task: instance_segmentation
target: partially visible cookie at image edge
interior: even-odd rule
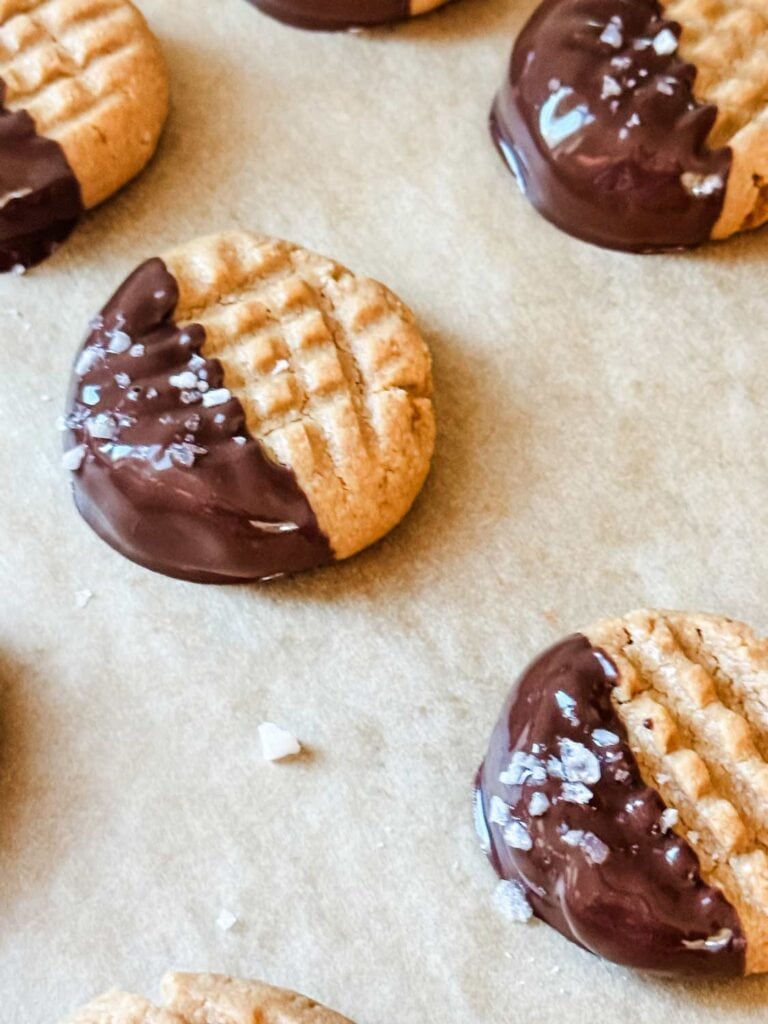
[[[763,225],[768,216],[768,10],[762,0],[733,0],[727,4],[705,0],[544,0],[517,38],[507,75],[492,109],[492,136],[531,202],[554,224],[581,239],[607,247],[641,252],[689,247]]]
[[[168,110],[168,80],[162,53],[143,16],[129,0],[0,0],[0,271],[30,267],[46,257],[69,235],[84,211],[101,203],[141,171],[154,153]]]
[[[249,0],[264,13],[295,27],[322,30],[336,30],[378,25],[406,19],[426,13],[444,4],[448,0]]]
[[[715,616],[642,610],[621,619],[604,621],[564,640],[534,660],[513,689],[496,726],[476,784],[476,825],[492,864],[502,879],[496,893],[501,909],[520,922],[535,914],[588,950],[619,963],[661,973],[739,975],[768,970],[768,643],[742,624]]]
[[[167,975],[163,982],[164,1007],[157,1007],[144,998],[115,990],[98,998],[65,1020],[61,1024],[224,1024],[253,1024],[257,1021],[261,1024],[353,1024],[348,1019],[300,994],[255,981],[232,978],[224,975],[175,973]]]
[[[435,439],[430,354],[411,313],[383,284],[354,274],[332,260],[284,241],[242,232],[231,232],[198,240],[139,266],[98,316],[75,365],[66,418],[65,460],[80,513],[101,537],[129,558],[160,573],[200,582],[230,582],[270,578],[347,558],[381,538],[405,516],[427,477]]]

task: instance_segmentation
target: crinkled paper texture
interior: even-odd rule
[[[167,967],[247,974],[302,990],[365,1024],[546,1024],[562,1021],[762,1022],[768,1005],[768,980],[694,985],[658,981],[598,962],[543,925],[513,926],[491,906],[495,880],[472,835],[471,781],[507,689],[520,669],[541,647],[596,618],[649,604],[723,612],[768,629],[768,360],[765,355],[767,232],[682,256],[639,257],[599,251],[559,234],[528,207],[489,141],[486,116],[516,33],[533,0],[462,0],[423,20],[365,35],[314,35],[279,26],[241,0],[142,0],[170,60],[175,108],[157,160],[139,180],[89,218],[55,257],[23,278],[0,279],[0,995],[2,1024],[49,1024],[112,984],[153,995]],[[302,242],[386,282],[414,308],[434,351],[440,434],[433,474],[414,512],[390,538],[356,560],[291,581],[219,590],[160,578],[123,560],[94,537],[72,509],[57,430],[74,353],[92,316],[137,263],[189,237],[230,227],[249,228]],[[294,763],[264,764],[256,730],[269,719],[299,735],[308,752]],[[231,932],[216,926],[222,909],[240,918]],[[86,588],[95,596],[79,609],[75,593]]]

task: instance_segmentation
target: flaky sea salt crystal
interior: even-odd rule
[[[533,911],[522,885],[516,881],[505,880],[498,883],[494,891],[493,898],[494,906],[509,920],[515,923],[527,923],[533,917]]]
[[[114,417],[108,413],[101,413],[87,421],[88,430],[91,436],[97,439],[104,440],[111,440],[114,436],[117,427]]]
[[[593,863],[597,865],[603,864],[608,858],[610,854],[610,848],[597,836],[591,832],[585,832],[579,845],[589,860]]]
[[[532,754],[522,751],[515,751],[506,770],[500,774],[499,778],[502,783],[508,785],[521,785],[527,782],[536,784],[546,781],[546,770],[540,760]]]
[[[524,823],[516,819],[511,819],[505,827],[503,834],[506,845],[513,849],[524,851],[532,850],[533,842],[528,830]]]
[[[580,782],[588,784],[594,784],[598,782],[601,776],[600,763],[595,754],[587,749],[583,744],[568,738],[560,739],[560,755],[565,777],[568,782]]]
[[[696,198],[706,198],[711,196],[722,190],[724,186],[723,178],[717,174],[704,175],[691,172],[684,172],[680,179],[684,187],[690,194]]]
[[[622,88],[620,84],[613,76],[605,75],[603,78],[603,82],[601,96],[602,99],[619,96],[622,92]]]
[[[677,38],[672,30],[668,28],[663,28],[653,40],[652,45],[657,54],[663,56],[670,55],[676,52],[678,46],[678,42]]]
[[[490,800],[489,815],[490,822],[503,827],[510,821],[510,808],[500,797],[493,795]]]
[[[578,725],[579,721],[575,713],[577,703],[575,699],[564,691],[560,690],[555,693],[555,700],[564,717],[573,725]]]
[[[143,356],[146,351],[145,346],[141,343],[135,343],[129,350],[129,356],[135,358],[139,358]]]
[[[82,378],[100,362],[104,355],[103,349],[96,347],[89,347],[82,350],[75,364],[75,373],[78,377]]]
[[[92,591],[88,589],[82,589],[75,592],[75,600],[76,606],[80,609],[84,609],[89,603],[93,599],[94,595]]]
[[[532,817],[539,817],[546,813],[550,806],[550,802],[547,796],[541,792],[535,792],[531,797],[528,807],[529,813]]]
[[[572,847],[579,847],[584,837],[584,830],[568,830],[561,837],[563,842]]]
[[[592,801],[593,793],[587,786],[580,782],[564,782],[562,789],[562,797],[567,802],[584,805]]]
[[[203,396],[203,405],[206,407],[213,407],[224,404],[230,400],[232,396],[229,390],[225,388],[221,388],[208,391]]]
[[[101,390],[99,386],[93,385],[85,385],[81,391],[81,398],[83,403],[88,406],[91,407],[98,405],[101,398]]]
[[[592,732],[591,736],[594,743],[598,746],[602,748],[614,746],[620,744],[620,738],[617,734],[605,729],[597,729]]]
[[[300,753],[302,748],[296,737],[289,732],[270,722],[263,722],[258,727],[262,748],[262,753],[265,760],[270,761],[277,761]]]
[[[226,932],[230,931],[237,925],[239,920],[238,916],[228,909],[222,909],[218,916],[216,923],[219,929]]]
[[[62,465],[64,469],[74,473],[81,468],[87,452],[87,449],[84,443],[70,449],[63,454],[62,459]]]
[[[132,340],[128,334],[121,330],[115,329],[107,335],[109,339],[107,348],[110,353],[119,354],[127,352],[132,347]]]
[[[672,808],[667,808],[661,815],[660,821],[662,832],[664,833],[668,832],[671,828],[679,822],[679,815],[678,811]]]
[[[196,374],[189,370],[187,370],[169,377],[169,382],[171,386],[181,390],[188,390],[195,389],[198,382]]]
[[[623,24],[622,19],[618,16],[613,16],[603,30],[600,36],[600,41],[617,49],[623,45]]]

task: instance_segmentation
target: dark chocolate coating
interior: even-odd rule
[[[159,258],[142,264],[120,288],[96,320],[76,363],[68,405],[66,449],[85,446],[81,465],[73,473],[74,499],[83,517],[102,538],[128,558],[156,572],[198,582],[233,582],[266,578],[316,567],[332,560],[334,553],[293,473],[269,459],[261,444],[248,434],[242,404],[224,389],[222,364],[201,355],[206,333],[200,324],[180,329],[173,319],[178,299],[178,284]],[[206,406],[212,395],[225,400]]]
[[[745,967],[746,942],[737,912],[720,890],[703,882],[697,856],[687,842],[661,824],[665,805],[658,793],[643,782],[623,725],[610,698],[618,676],[614,662],[577,633],[551,648],[531,664],[512,690],[492,736],[486,759],[480,770],[476,795],[479,822],[487,828],[491,862],[501,878],[522,883],[535,914],[590,952],[625,965],[666,974],[743,975]],[[510,809],[512,846],[504,839],[505,826],[491,820],[493,796]]]
[[[531,202],[551,222],[576,237],[601,246],[639,252],[692,247],[708,240],[722,210],[732,159],[731,149],[709,150],[706,142],[717,116],[716,106],[700,104],[694,97],[695,68],[669,51],[680,34],[680,25],[663,19],[658,0],[544,0],[517,39],[505,81],[490,115],[493,138]]]
[[[263,12],[279,20],[295,27],[320,30],[338,30],[382,24],[407,18],[410,14],[409,0],[250,0]]]
[[[0,272],[6,272],[18,266],[27,268],[43,260],[70,234],[83,212],[80,186],[59,143],[38,134],[32,117],[24,110],[12,112],[5,107],[6,84],[0,80],[0,204]]]

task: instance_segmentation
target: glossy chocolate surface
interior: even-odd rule
[[[568,938],[596,954],[622,964],[663,973],[743,975],[746,945],[738,915],[720,890],[703,882],[695,852],[661,818],[666,807],[658,793],[643,782],[623,725],[610,700],[617,673],[611,660],[579,634],[567,638],[534,661],[512,690],[491,739],[488,754],[478,776],[477,806],[480,831],[487,830],[489,858],[501,878],[521,883],[535,913]]]
[[[410,14],[410,0],[250,0],[263,12],[279,20],[296,27],[320,30],[337,30],[381,24],[407,18]]]
[[[681,27],[663,19],[657,0],[544,0],[518,38],[504,85],[498,95],[491,116],[492,136],[531,202],[550,221],[575,237],[606,247],[640,252],[696,246],[708,240],[722,210],[732,157],[730,149],[710,150],[706,141],[716,119],[716,108],[694,100],[695,67],[680,60],[676,50]]]
[[[83,212],[80,186],[59,144],[37,134],[33,118],[25,111],[10,112],[5,105],[6,86],[0,79],[0,271],[5,272],[18,267],[27,268],[43,260],[70,234]]]
[[[66,448],[76,503],[84,518],[102,538],[131,560],[167,575],[200,582],[232,582],[266,578],[307,569],[332,561],[332,550],[292,472],[274,463],[248,433],[242,404],[225,388],[222,364],[201,355],[206,332],[200,324],[179,328],[172,318],[178,301],[178,284],[159,258],[142,264],[126,281],[97,318],[77,360],[68,404]]]

